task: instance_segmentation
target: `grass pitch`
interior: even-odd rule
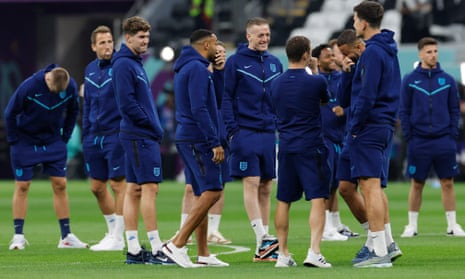
[[[252,249],[247,252],[237,252],[234,247],[224,246],[210,246],[211,252],[218,254],[220,259],[230,263],[231,267],[217,268],[183,269],[176,266],[124,265],[125,255],[121,252],[92,252],[86,249],[58,249],[59,228],[53,208],[51,187],[48,181],[33,181],[29,195],[29,209],[25,224],[25,235],[30,244],[24,251],[8,251],[8,244],[13,235],[11,211],[11,201],[13,189],[13,181],[0,181],[0,278],[187,278],[191,279],[198,278],[332,278],[463,278],[465,258],[465,238],[446,237],[446,221],[441,202],[441,191],[427,185],[424,191],[422,208],[419,219],[419,236],[407,240],[399,237],[407,220],[407,199],[409,187],[408,183],[391,183],[387,190],[390,202],[391,221],[394,237],[405,254],[394,263],[394,268],[384,269],[357,269],[352,267],[351,260],[363,243],[366,236],[342,242],[322,242],[322,252],[334,268],[322,270],[302,266],[309,245],[309,232],[308,225],[309,203],[302,200],[292,205],[291,212],[289,246],[299,267],[275,269],[273,263],[253,263],[254,236],[247,219],[242,200],[242,186],[237,182],[227,184],[225,208],[220,228],[222,233],[233,241],[232,245]],[[83,241],[94,244],[102,238],[106,230],[104,220],[90,191],[88,181],[69,181],[68,190],[70,198],[72,231]],[[168,181],[161,184],[157,202],[158,220],[159,231],[162,239],[169,239],[179,226],[181,200],[184,186],[179,183]],[[459,182],[456,187],[458,222],[465,225],[465,184]],[[362,232],[360,227],[350,213],[341,197],[339,201],[342,221],[355,231]],[[140,222],[139,236],[142,243],[149,245],[142,222]],[[189,247],[189,255],[196,256],[196,249],[194,245]],[[272,214],[273,219],[275,201],[273,193]],[[272,224],[270,232],[274,232]]]

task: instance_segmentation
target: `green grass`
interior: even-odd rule
[[[403,239],[399,237],[407,220],[407,199],[409,187],[408,183],[391,183],[387,191],[390,199],[390,213],[394,237],[405,254],[389,269],[356,269],[352,267],[351,260],[365,240],[365,236],[344,242],[322,242],[322,252],[333,265],[332,269],[327,270],[306,268],[301,264],[305,257],[309,244],[308,214],[310,205],[303,200],[292,205],[289,242],[290,250],[300,266],[290,269],[275,269],[272,263],[252,263],[253,251],[218,256],[223,260],[231,264],[228,268],[183,269],[175,266],[124,265],[125,257],[122,252],[92,252],[88,250],[67,250],[57,249],[59,234],[59,228],[52,205],[52,193],[48,181],[33,181],[29,195],[29,210],[25,225],[25,233],[30,245],[23,251],[8,251],[8,244],[13,234],[11,215],[11,199],[14,186],[12,181],[0,181],[0,278],[151,278],[284,278],[289,276],[300,278],[462,278],[465,255],[465,238],[445,237],[446,224],[444,212],[442,208],[440,190],[426,186],[419,221],[419,235],[412,239]],[[87,181],[70,181],[68,188],[71,206],[71,221],[72,231],[82,240],[93,244],[102,238],[105,231],[105,225]],[[241,185],[236,182],[228,185],[226,189],[226,202],[221,225],[221,230],[225,236],[232,239],[234,245],[253,248],[254,237],[243,207]],[[165,182],[161,184],[157,203],[159,231],[162,239],[169,239],[178,228],[183,185],[175,182]],[[465,184],[456,184],[458,222],[465,225]],[[342,220],[354,230],[360,232],[360,227],[350,213],[343,201],[339,198]],[[219,254],[232,251],[231,247],[211,246],[211,251]],[[147,244],[145,230],[140,222],[140,239]],[[189,246],[189,254],[194,257],[195,253],[195,246]]]

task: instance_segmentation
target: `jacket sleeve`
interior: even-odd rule
[[[341,82],[338,84],[337,91],[336,95],[340,105],[344,108],[349,108],[350,106],[350,102],[352,83],[353,73],[356,69],[352,69],[352,71],[347,73],[348,72],[342,72]]]
[[[16,143],[19,139],[19,133],[17,123],[17,117],[23,112],[24,106],[24,100],[26,96],[27,92],[26,87],[23,82],[18,88],[12,96],[9,101],[7,106],[5,110],[5,114],[7,134],[7,139],[8,143],[12,144]]]
[[[451,123],[450,124],[451,134],[454,138],[458,138],[459,132],[459,128],[460,108],[460,104],[459,95],[458,91],[457,84],[453,78],[451,78],[451,89],[449,93],[449,101],[448,99],[449,107],[450,119]]]
[[[210,80],[208,70],[200,66],[196,69],[191,69],[188,82],[188,88],[192,114],[198,126],[211,148],[216,147],[221,145],[218,127],[212,119],[210,115],[217,115],[218,111],[215,103],[211,102],[215,107],[209,107],[209,99],[214,96],[210,96],[210,86],[214,86]]]
[[[406,76],[403,80],[401,86],[400,103],[399,116],[401,123],[402,132],[404,137],[406,141],[409,141],[411,136],[411,129],[410,118],[412,107],[412,92],[409,86],[409,76]]]
[[[74,128],[79,112],[79,99],[77,86],[74,80],[71,80],[67,89],[67,91],[71,94],[72,98],[69,100],[62,133],[62,138],[64,142],[68,142],[70,138]]]
[[[218,109],[221,109],[222,101],[224,93],[224,70],[214,70],[213,75],[213,79],[215,88],[215,92],[217,104]]]
[[[90,132],[90,123],[89,119],[91,103],[91,96],[88,83],[85,80],[84,85],[84,100],[83,105],[82,126],[82,133],[83,137],[86,137]]]
[[[235,134],[239,128],[235,118],[235,106],[234,106],[236,95],[235,97],[236,92],[235,92],[237,84],[237,75],[235,69],[235,64],[232,56],[231,58],[227,60],[225,67],[225,82],[224,93],[222,103],[221,110],[225,124],[228,138]]]
[[[138,78],[135,71],[129,63],[120,62],[113,65],[113,83],[119,107],[121,113],[128,116],[135,125],[142,127],[153,127],[150,119],[144,109],[137,100],[135,84],[138,82],[147,82]]]
[[[374,53],[374,52],[367,49],[361,57],[357,67],[361,67],[362,81],[362,86],[356,102],[353,107],[353,113],[351,116],[349,131],[350,135],[357,135],[365,124],[370,111],[373,107],[375,103],[379,84],[382,77],[381,66],[382,68],[382,62],[379,56]]]

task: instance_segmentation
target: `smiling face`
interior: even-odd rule
[[[247,32],[246,36],[248,41],[248,48],[253,50],[262,51],[266,51],[270,42],[270,28],[269,24],[260,24],[258,25],[252,25],[247,28]]]
[[[102,59],[107,60],[111,59],[113,52],[114,48],[114,44],[112,34],[110,33],[97,33],[95,39],[95,43],[91,45],[93,51],[95,52],[98,59]]]
[[[328,73],[333,71],[337,69],[337,66],[335,62],[335,56],[331,48],[328,47],[321,50],[321,54],[318,58],[318,63],[320,70],[320,71]]]

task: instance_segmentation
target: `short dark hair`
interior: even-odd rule
[[[146,32],[151,30],[151,26],[148,22],[148,21],[143,18],[139,16],[134,16],[124,20],[122,25],[123,33],[127,34],[132,36],[136,34],[140,31]]]
[[[424,47],[428,45],[437,45],[438,43],[439,42],[435,39],[431,37],[424,37],[418,41],[417,46],[418,50],[420,50]]]
[[[338,47],[340,47],[344,45],[348,45],[350,46],[354,44],[359,39],[356,34],[355,30],[351,29],[344,29],[339,35],[337,39],[337,43]]]
[[[290,62],[299,62],[305,52],[310,52],[311,48],[310,41],[307,37],[303,36],[296,36],[289,38],[287,42],[285,48],[287,57]]]
[[[214,34],[212,31],[205,29],[197,29],[191,34],[190,39],[190,43],[192,44],[197,42],[201,40],[211,36]]]
[[[372,1],[366,0],[356,5],[353,9],[353,11],[357,13],[357,17],[368,22],[369,26],[373,28],[378,28],[382,25],[381,24],[384,14],[384,9],[383,5],[375,1]]]
[[[328,44],[321,44],[319,45],[313,49],[311,55],[313,56],[311,57],[319,58],[323,49],[331,48],[332,47]]]

